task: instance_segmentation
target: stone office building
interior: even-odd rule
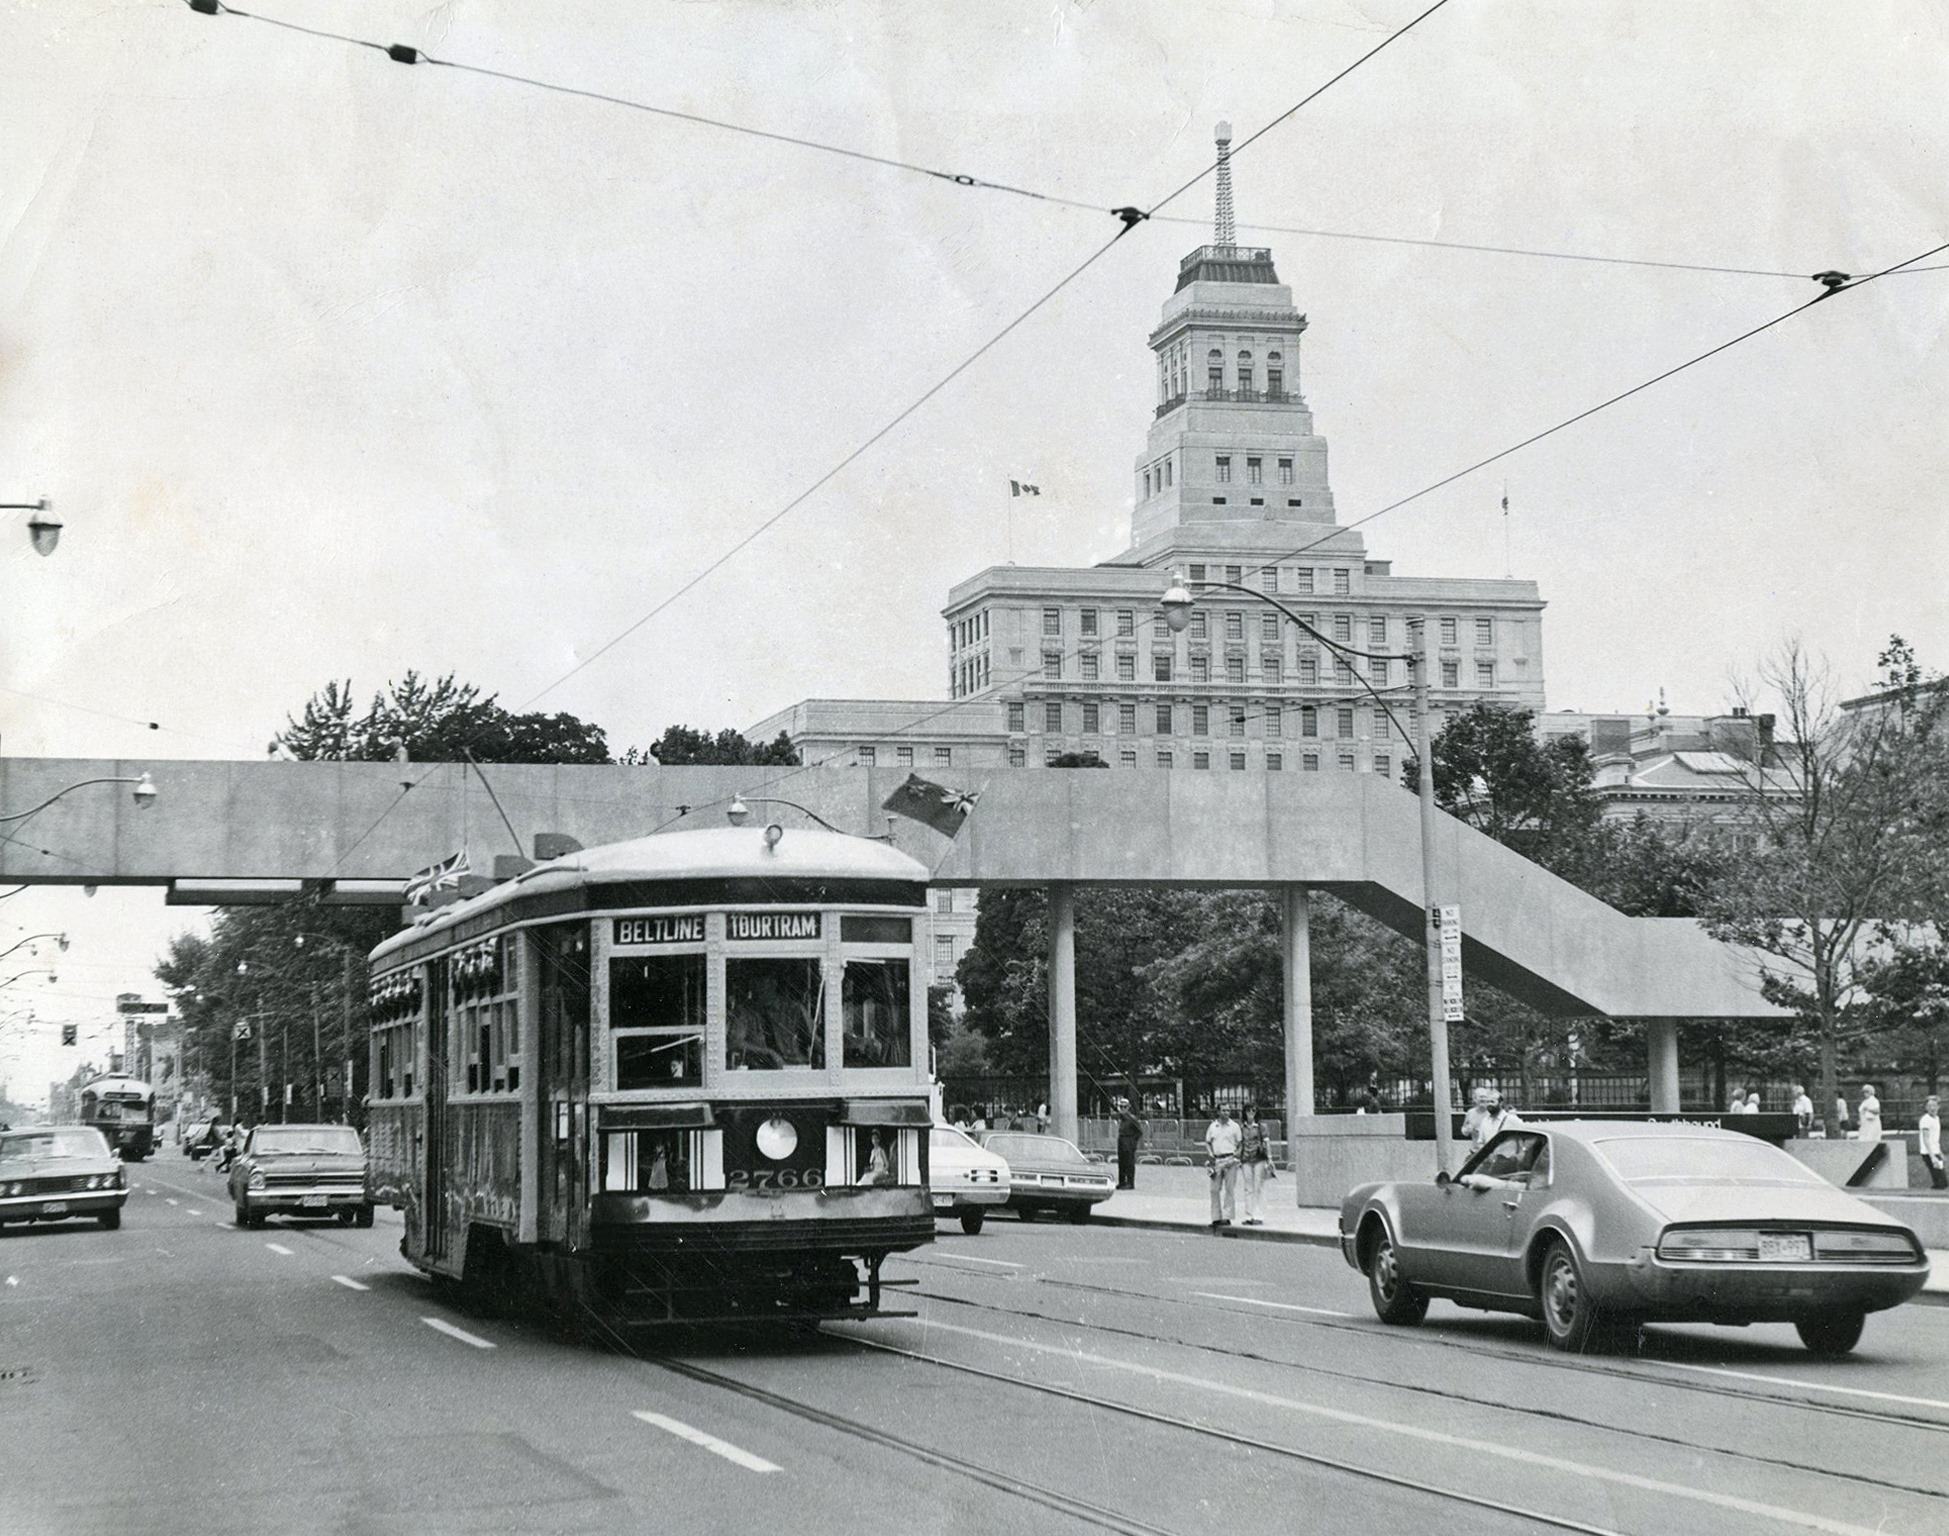
[[[1135,499],[1129,550],[1092,568],[990,566],[954,586],[944,609],[949,654],[947,701],[808,699],[753,726],[757,740],[785,732],[807,757],[926,768],[1038,767],[1064,754],[1093,753],[1115,769],[1399,772],[1410,722],[1407,668],[1398,661],[1357,663],[1390,707],[1383,709],[1355,680],[1349,662],[1303,632],[1255,593],[1275,598],[1328,637],[1362,651],[1409,651],[1411,622],[1431,624],[1439,645],[1433,719],[1477,700],[1542,710],[1541,600],[1532,581],[1400,576],[1336,519],[1325,441],[1304,398],[1301,353],[1306,323],[1268,250],[1237,245],[1231,220],[1227,130],[1221,125],[1216,238],[1185,257],[1148,343],[1156,358],[1156,407],[1132,474]],[[1201,593],[1187,630],[1176,634],[1162,622],[1158,601],[1176,572]]]

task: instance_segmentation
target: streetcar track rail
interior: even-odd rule
[[[1157,1302],[1300,1327],[1326,1329],[1410,1346],[1457,1350],[1470,1356],[1609,1378],[1730,1399],[1768,1404],[1871,1423],[1897,1425],[1938,1433],[1949,1433],[1949,1422],[1917,1412],[1860,1407],[1817,1398],[1714,1385],[1694,1379],[1659,1374],[1541,1352],[1530,1353],[1420,1329],[1407,1331],[1361,1321],[1342,1321],[1315,1315],[1283,1313],[1106,1285],[1041,1276],[991,1275],[908,1257],[907,1262],[934,1267],[963,1278],[1016,1281],[1025,1279],[1055,1288],[1093,1293],[1130,1300]],[[940,1300],[961,1300],[941,1293],[916,1292]]]
[[[1689,1452],[1705,1451],[1718,1456],[1928,1498],[1945,1498],[1945,1489],[1902,1483],[1862,1473],[1840,1471],[1799,1460],[1701,1443],[1694,1439],[1592,1419],[1563,1410],[1503,1401],[1487,1404],[1477,1394],[1408,1382],[1385,1380],[1355,1371],[1313,1364],[1247,1350],[1156,1334],[1123,1326],[1006,1307],[934,1293],[919,1292],[924,1298],[1004,1316],[1078,1327],[1140,1342],[1177,1347],[1222,1358],[1278,1367],[1380,1389],[1434,1397],[1478,1409],[1491,1407],[1498,1411],[1684,1449]]]

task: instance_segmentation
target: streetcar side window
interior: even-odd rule
[[[726,960],[726,1065],[733,1069],[825,1068],[823,981],[821,963],[815,958],[732,958]]]
[[[902,959],[849,959],[845,962],[842,985],[843,1026],[842,1065],[849,1068],[906,1067],[912,1065],[909,961]]]
[[[615,1086],[622,1090],[695,1085],[702,1083],[708,966],[704,953],[611,957],[609,975],[609,1023],[615,1049]]]

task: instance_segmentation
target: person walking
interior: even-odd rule
[[[1210,1160],[1209,1170],[1211,1194],[1211,1229],[1216,1231],[1232,1223],[1236,1216],[1236,1184],[1239,1168],[1238,1155],[1242,1139],[1242,1127],[1232,1119],[1224,1105],[1220,1102],[1205,1134],[1205,1142]]]
[[[1479,1149],[1486,1138],[1481,1134],[1482,1125],[1488,1114],[1492,1091],[1485,1086],[1478,1086],[1472,1090],[1472,1104],[1462,1122],[1461,1135],[1469,1144],[1471,1151]]]
[[[1814,1113],[1814,1105],[1803,1084],[1795,1083],[1793,1089],[1792,1111],[1796,1121],[1796,1135],[1803,1138],[1807,1137],[1811,1130]]]
[[[1918,1137],[1921,1156],[1928,1168],[1932,1187],[1937,1190],[1949,1189],[1949,1172],[1945,1172],[1941,1125],[1939,1095],[1930,1095],[1926,1100],[1918,1120]]]
[[[1247,1104],[1243,1110],[1239,1150],[1240,1174],[1243,1186],[1246,1225],[1262,1225],[1262,1195],[1264,1183],[1272,1173],[1268,1136],[1254,1104]]]
[[[1758,1114],[1762,1112],[1761,1097],[1757,1089],[1749,1092],[1745,1101],[1741,1108],[1741,1113],[1748,1114]]]
[[[1132,1110],[1129,1098],[1119,1097],[1116,1102],[1118,1175],[1118,1189],[1135,1190],[1135,1170],[1138,1151],[1144,1135],[1144,1124]]]
[[[1845,1136],[1849,1118],[1849,1112],[1847,1102],[1843,1093],[1837,1092],[1834,1106],[1835,1122],[1835,1135],[1840,1136]]]
[[[1857,1106],[1856,1116],[1858,1128],[1857,1139],[1868,1142],[1879,1142],[1882,1138],[1881,1109],[1875,1085],[1865,1084]]]

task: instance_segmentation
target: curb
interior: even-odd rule
[[[1095,1226],[1178,1232],[1187,1235],[1212,1236],[1208,1224],[1153,1217],[1122,1216],[1102,1214],[1100,1210],[1092,1213],[1089,1225]],[[1230,1225],[1214,1234],[1226,1239],[1306,1245],[1338,1249],[1338,1235],[1280,1231],[1271,1229],[1244,1229]]]

